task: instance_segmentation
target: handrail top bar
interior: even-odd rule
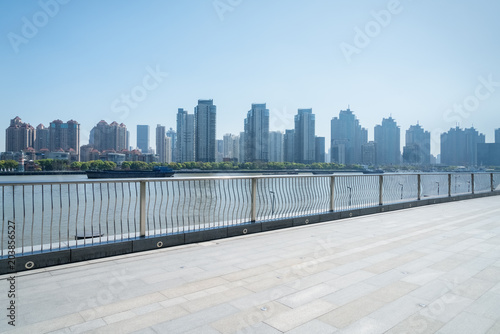
[[[424,176],[441,175],[460,175],[483,174],[487,175],[494,174],[500,174],[500,172],[460,172],[450,173],[446,172],[438,173],[391,173],[369,174],[362,174],[360,171],[360,174],[350,174],[344,173],[334,174],[304,175],[272,175],[232,176],[228,175],[224,176],[185,177],[146,178],[120,178],[98,179],[73,180],[57,181],[52,180],[24,182],[25,181],[1,182],[0,180],[0,187],[6,186],[33,185],[54,185],[77,184],[115,183],[133,183],[148,182],[152,183],[157,182],[197,181],[200,180],[218,180],[241,179],[249,180],[254,179],[295,178],[313,178],[350,177],[359,176],[363,177],[386,176],[415,176],[420,175]]]

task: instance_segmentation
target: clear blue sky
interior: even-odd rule
[[[0,6],[0,127],[4,130],[15,115],[34,126],[42,123],[46,126],[55,119],[66,121],[74,119],[81,123],[81,143],[87,143],[90,129],[100,120],[124,122],[131,132],[131,145],[136,145],[136,124],[150,124],[152,132],[151,141],[154,148],[154,129],[158,123],[175,129],[177,108],[184,108],[192,112],[197,100],[211,98],[217,106],[217,137],[243,131],[243,120],[252,103],[266,103],[271,112],[270,130],[293,128],[293,117],[299,108],[312,108],[316,116],[316,134],[330,139],[330,120],[349,105],[373,139],[373,127],[391,114],[401,128],[403,146],[405,129],[418,122],[432,134],[433,154],[439,153],[438,135],[459,123],[463,127],[475,126],[491,143],[495,127],[500,129],[500,2],[495,0],[462,1],[408,0],[395,1],[273,0],[84,0],[3,1]],[[132,93],[136,96],[127,106],[121,96]],[[3,134],[0,138],[0,151],[5,149]],[[159,70],[156,81],[148,74]],[[368,31],[369,36],[360,37],[359,31]],[[452,108],[466,104],[463,110]],[[378,23],[373,13],[380,13]]]

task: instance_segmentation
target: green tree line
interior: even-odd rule
[[[327,170],[356,169],[362,169],[357,165],[344,165],[332,163],[319,163],[307,164],[284,162],[270,162],[266,163],[260,162],[248,162],[244,163],[226,162],[188,162],[180,163],[176,162],[168,163],[149,163],[138,161],[125,161],[118,168],[125,170],[151,170],[156,166],[167,166],[175,170],[225,170],[229,171],[234,170],[287,170],[304,169]],[[41,170],[45,171],[66,170],[112,170],[118,167],[114,162],[97,160],[86,162],[75,162],[68,164],[66,160],[48,159],[36,160]]]

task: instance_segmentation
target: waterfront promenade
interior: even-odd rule
[[[426,206],[250,235],[47,268],[16,274],[16,333],[237,333],[410,333],[500,333],[500,197],[493,196],[484,198]],[[0,331],[10,333],[5,310],[9,303],[7,275],[2,275],[0,283],[0,303],[2,307]]]

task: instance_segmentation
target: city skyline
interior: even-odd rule
[[[210,98],[217,102],[217,137],[243,131],[241,122],[252,102],[265,101],[270,112],[270,131],[283,131],[293,128],[293,116],[299,108],[313,108],[317,120],[316,135],[326,138],[327,147],[331,139],[328,121],[350,103],[372,141],[374,126],[391,115],[403,130],[418,122],[432,134],[431,154],[439,153],[439,135],[458,124],[465,129],[473,126],[486,135],[486,142],[493,142],[493,127],[500,125],[500,65],[497,60],[500,55],[496,34],[500,24],[496,18],[500,3],[484,0],[474,3],[448,4],[429,1],[360,1],[348,3],[317,0],[312,2],[283,0],[242,2],[221,0],[227,7],[214,6],[220,2],[194,0],[190,2],[146,0],[141,2],[109,0],[105,2],[89,1],[28,0],[20,2],[1,2],[0,7],[0,34],[4,37],[0,47],[0,109],[0,124],[7,124],[15,114],[35,126],[49,119],[79,119],[82,145],[87,142],[90,129],[101,120],[128,124],[133,144],[136,139],[136,124],[175,126],[177,107],[186,105],[191,113],[197,98]],[[262,26],[253,24],[257,18],[270,23]],[[0,146],[4,147],[4,138],[0,138]],[[208,50],[203,55],[197,50]]]
[[[375,141],[367,142],[367,129],[361,127],[358,119],[352,110],[340,110],[339,117],[332,118],[331,127],[332,140],[327,154],[324,137],[315,136],[315,116],[312,109],[299,109],[294,117],[295,123],[294,129],[289,129],[284,132],[268,130],[269,112],[265,104],[253,104],[244,121],[245,129],[239,136],[229,133],[224,135],[222,139],[215,140],[216,124],[216,107],[211,100],[199,100],[194,114],[190,114],[182,108],[178,109],[176,131],[171,128],[167,131],[166,127],[158,123],[156,129],[155,150],[144,152],[146,159],[153,159],[149,155],[157,153],[159,163],[195,161],[208,162],[229,159],[241,162],[272,161],[279,162],[283,161],[304,163],[325,162],[324,155],[329,154],[329,161],[342,164],[389,165],[411,164],[424,165],[435,164],[437,158],[441,164],[477,165],[478,152],[475,144],[486,143],[484,134],[477,131],[474,127],[462,129],[458,126],[440,134],[439,142],[442,152],[444,147],[446,155],[440,159],[430,154],[431,134],[418,123],[409,127],[405,132],[405,140],[400,143],[401,128],[392,117],[382,119],[382,122],[374,127]],[[10,121],[10,126],[6,128],[6,152],[28,151],[39,154],[48,153],[66,152],[72,156],[71,160],[75,161],[79,159],[80,149],[85,149],[86,158],[90,149],[103,154],[128,152],[135,154],[142,148],[130,146],[130,134],[125,124],[114,121],[110,124],[102,120],[90,131],[89,144],[80,145],[80,124],[73,119],[65,123],[60,120],[54,120],[47,129],[41,123],[35,128],[17,116]],[[481,161],[497,161],[487,159],[487,152],[496,152],[500,137],[500,127],[495,132],[495,141],[490,142],[493,146],[481,150]],[[277,148],[278,143],[275,138],[271,138],[271,134],[281,134],[281,148]],[[145,133],[149,132],[149,126],[137,125],[138,129],[142,128]],[[206,152],[204,158],[196,157],[196,151]],[[471,134],[478,136],[479,140],[469,139]],[[197,143],[203,143],[202,147],[197,147]],[[174,156],[179,152],[179,159]],[[231,148],[227,147],[230,142]]]

